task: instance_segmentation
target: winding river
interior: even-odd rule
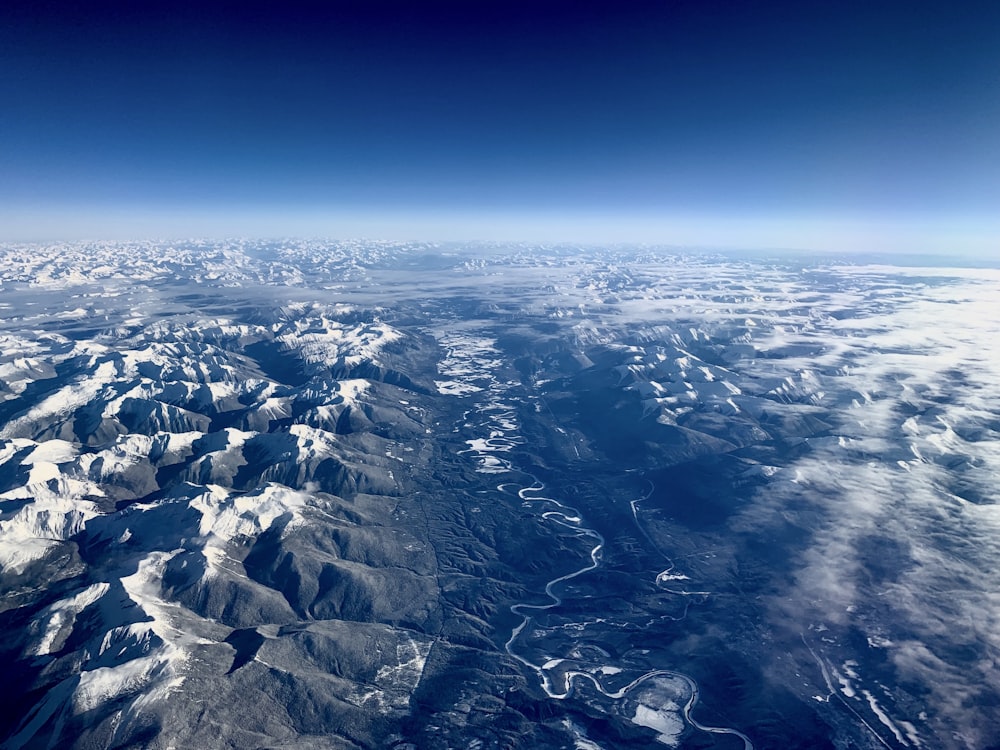
[[[616,689],[608,689],[597,676],[617,675],[625,670],[612,665],[595,664],[585,669],[559,670],[559,677],[552,677],[561,663],[580,659],[549,659],[538,663],[518,649],[540,614],[559,608],[564,603],[558,589],[567,582],[600,568],[605,540],[599,532],[587,526],[580,512],[543,493],[547,487],[531,475],[514,467],[510,453],[525,441],[518,433],[517,411],[509,397],[508,389],[518,383],[500,381],[496,375],[499,353],[488,339],[478,336],[466,338],[449,333],[446,342],[447,357],[440,371],[451,378],[446,385],[451,393],[472,402],[456,426],[455,432],[478,435],[465,441],[469,447],[459,452],[477,462],[479,472],[498,475],[516,472],[531,479],[527,487],[515,482],[504,482],[495,486],[500,493],[514,495],[546,521],[592,543],[580,567],[551,579],[543,587],[549,602],[543,604],[515,603],[509,610],[521,619],[504,645],[507,653],[539,678],[542,688],[551,699],[563,701],[572,698],[576,687],[586,683],[599,695],[614,701],[623,701],[636,689],[659,678],[682,682],[686,696],[681,705],[663,707],[663,711],[677,711],[690,726],[707,733],[735,736],[742,740],[745,750],[754,750],[754,745],[746,735],[734,728],[707,726],[691,716],[699,698],[699,686],[691,676],[668,669],[649,670]],[[674,565],[668,558],[669,567],[657,576],[655,583],[662,591],[679,596],[704,596],[711,592],[674,590],[663,585],[670,581],[686,580],[686,576],[673,573]],[[639,520],[637,505],[653,492],[652,486],[645,496],[631,502],[632,514],[639,532],[657,549]],[[659,738],[664,744],[676,745],[680,735],[661,733]],[[639,719],[638,713],[635,722],[658,730],[660,724]],[[580,746],[597,746],[589,739]]]
[[[537,674],[546,693],[551,699],[564,700],[571,696],[576,682],[586,680],[601,695],[616,700],[624,699],[629,692],[646,681],[658,677],[677,678],[686,684],[689,694],[682,710],[684,718],[692,727],[708,733],[734,735],[743,741],[745,750],[755,750],[752,741],[744,733],[732,728],[708,726],[699,722],[691,714],[700,696],[697,682],[688,675],[671,670],[661,669],[648,671],[617,690],[607,690],[591,671],[569,670],[563,673],[561,684],[555,687],[545,665],[537,664],[517,653],[515,646],[522,633],[532,623],[532,613],[553,609],[561,605],[563,601],[555,589],[559,584],[596,569],[600,566],[604,539],[600,533],[584,526],[580,513],[552,498],[536,495],[528,498],[528,493],[538,493],[545,489],[544,484],[536,480],[531,486],[517,490],[517,496],[524,502],[551,504],[561,509],[556,511],[542,511],[542,517],[566,528],[574,530],[596,542],[590,553],[590,561],[575,571],[551,579],[543,589],[551,602],[539,605],[518,603],[511,606],[511,612],[521,617],[521,622],[513,630],[505,646],[507,652],[519,662]],[[499,491],[506,492],[511,483],[497,485]],[[708,592],[674,592],[682,595],[703,594]]]

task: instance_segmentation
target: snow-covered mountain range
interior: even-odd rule
[[[1000,474],[1000,275],[994,270],[681,254],[648,249],[237,241],[103,244],[0,247],[0,661],[9,680],[0,714],[1,747],[640,747],[992,747],[1000,728],[988,709],[1000,696],[995,661],[1000,658],[996,481]]]

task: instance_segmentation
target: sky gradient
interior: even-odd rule
[[[434,2],[214,3],[209,6],[154,2],[136,3],[33,3],[0,12],[0,239],[260,234],[667,242],[674,244],[950,251],[1000,254],[1000,3],[711,2]]]

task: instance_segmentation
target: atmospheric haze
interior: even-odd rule
[[[1,119],[0,240],[123,239],[248,236],[372,237],[389,239],[638,242],[708,247],[996,254],[1000,197],[1000,11],[993,2],[819,3],[634,2],[624,9],[592,2],[431,2],[171,3],[8,4],[0,11]]]

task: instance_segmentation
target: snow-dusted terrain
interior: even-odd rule
[[[663,747],[991,748],[999,742],[1000,509],[1000,271],[847,260],[813,261],[568,248],[234,241],[1,247],[0,262],[0,659],[9,682],[0,716],[1,747]]]

